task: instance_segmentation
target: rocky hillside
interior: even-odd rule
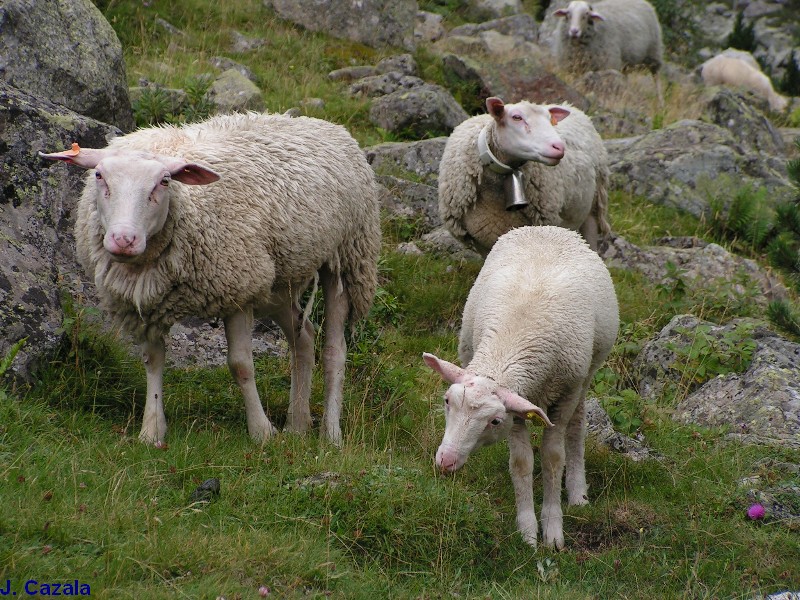
[[[94,147],[138,124],[197,119],[216,111],[268,110],[320,116],[352,126],[384,188],[386,219],[414,224],[402,240],[388,240],[384,252],[431,253],[459,261],[480,260],[442,229],[436,206],[437,171],[447,134],[469,115],[482,111],[484,98],[498,95],[507,101],[568,102],[586,111],[603,137],[611,159],[612,183],[617,199],[634,198],[708,220],[742,190],[762,190],[770,208],[788,204],[796,197],[786,164],[795,155],[800,99],[793,98],[784,114],[770,113],[766,100],[743,90],[702,86],[695,68],[734,41],[746,46],[782,93],[791,95],[800,22],[800,2],[767,0],[706,3],[655,1],[666,39],[666,61],[660,73],[665,92],[661,103],[651,75],[608,70],[579,74],[561,72],[553,56],[554,10],[567,2],[555,0],[546,7],[514,0],[472,0],[467,3],[426,2],[421,8],[415,0],[366,0],[357,14],[335,1],[274,0],[245,2],[252,18],[216,34],[213,54],[181,27],[195,16],[162,2],[72,0],[31,6],[21,0],[12,0],[0,6],[0,109],[2,162],[0,166],[0,357],[22,337],[27,340],[11,371],[28,378],[37,360],[55,349],[61,340],[64,295],[91,305],[92,291],[73,261],[71,233],[80,174],[39,161],[36,152],[57,150],[74,142]],[[757,441],[800,447],[800,346],[759,322],[727,322],[732,315],[723,314],[718,323],[677,315],[645,345],[632,363],[629,385],[645,396],[654,384],[682,387],[685,371],[673,367],[700,334],[715,348],[734,337],[733,348],[756,341],[740,371],[722,370],[685,390],[674,417],[711,425],[725,424]],[[726,297],[733,303],[751,304],[747,314],[763,318],[769,301],[795,302],[797,291],[753,252],[743,257],[705,239],[670,237],[637,245],[616,232],[604,241],[602,255],[615,272],[633,274],[646,284],[692,297]],[[224,342],[219,330],[191,323],[175,326],[171,352],[179,363],[191,357],[204,364],[219,363]],[[292,55],[273,38],[253,33],[253,23],[266,20],[286,32],[302,31],[304,47]],[[266,330],[263,351],[275,351],[277,340]],[[720,389],[737,402],[718,404]]]

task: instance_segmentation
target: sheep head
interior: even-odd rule
[[[148,239],[163,228],[169,212],[169,186],[173,180],[192,185],[205,185],[218,180],[219,176],[208,168],[176,158],[129,150],[80,148],[74,143],[71,150],[48,154],[40,153],[41,157],[51,160],[59,160],[87,169],[94,169],[94,174],[87,182],[87,186],[93,186],[97,212],[104,231],[103,246],[114,260],[126,262],[134,260],[145,251]]]
[[[494,120],[495,127],[494,136],[495,143],[501,154],[509,158],[508,163],[523,163],[529,161],[534,161],[550,166],[556,166],[565,154],[565,144],[554,126],[570,114],[568,110],[557,106],[547,107],[524,101],[514,104],[506,104],[499,98],[491,97],[486,100],[487,110]]]
[[[423,359],[426,364],[441,375],[444,380],[451,384],[444,397],[446,425],[443,440],[436,453],[436,464],[444,472],[454,472],[464,465],[469,455],[474,449],[491,444],[506,436],[513,422],[513,418],[541,419],[548,427],[553,425],[544,410],[507,388],[487,377],[479,376],[428,353],[423,353]]]
[[[584,1],[572,1],[566,8],[562,8],[553,12],[554,16],[565,18],[567,20],[566,33],[570,39],[577,40],[587,36],[595,22],[605,20],[603,16],[593,10],[590,4]]]

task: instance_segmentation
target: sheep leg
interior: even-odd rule
[[[538,526],[534,508],[533,495],[533,452],[527,427],[524,421],[519,422],[515,419],[508,437],[510,454],[509,459],[509,469],[515,492],[517,515],[517,526],[525,542],[536,548],[537,544],[537,536]]]
[[[310,400],[313,368],[315,359],[314,354],[314,339],[315,335],[313,326],[294,301],[288,301],[273,317],[275,321],[283,331],[288,341],[291,377],[290,403],[287,415],[286,431],[303,433],[311,429],[312,421],[310,409]]]
[[[564,395],[561,400],[557,402],[555,410],[549,415],[555,426],[544,429],[541,450],[543,488],[543,500],[541,517],[544,543],[548,546],[563,549],[564,545],[563,524],[563,515],[561,507],[561,487],[565,463],[565,436],[568,425],[578,401],[578,393]]]
[[[164,441],[167,428],[163,402],[163,372],[165,361],[165,344],[162,336],[154,341],[147,341],[143,344],[142,357],[146,372],[147,390],[146,402],[144,410],[142,426],[139,439],[146,443],[158,444]]]
[[[580,225],[579,232],[593,250],[597,251],[599,235],[599,226],[597,218],[594,214],[589,214],[584,222]]]
[[[341,278],[332,274],[326,266],[320,272],[325,300],[325,343],[323,353],[325,385],[325,405],[322,428],[326,436],[333,444],[340,446],[342,442],[341,428],[340,423],[346,360],[345,324],[350,308],[349,296],[346,289],[342,287]]]
[[[253,314],[251,309],[247,309],[238,312],[224,319],[225,331],[228,348],[227,358],[228,366],[233,378],[240,388],[244,397],[246,413],[248,433],[253,440],[260,443],[272,436],[276,431],[266,415],[259,398],[255,380],[255,373],[252,348]]]
[[[585,448],[586,426],[585,394],[588,387],[587,383],[567,427],[565,441],[566,463],[566,487],[569,505],[584,505],[589,503],[585,471]]]

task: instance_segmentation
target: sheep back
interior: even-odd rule
[[[564,158],[555,167],[529,161],[520,168],[524,174],[526,198],[529,205],[517,211],[506,211],[502,175],[485,168],[480,160],[477,148],[477,138],[482,128],[493,121],[491,115],[479,115],[466,120],[454,129],[446,144],[440,164],[438,186],[439,212],[444,224],[455,237],[484,253],[488,251],[499,237],[511,229],[528,225],[557,225],[577,230],[592,211],[596,214],[602,234],[611,231],[607,221],[608,156],[601,139],[589,118],[580,110],[566,104],[559,104],[570,111],[570,115],[557,124],[557,130],[566,145]]]
[[[368,312],[377,284],[377,258],[380,246],[378,196],[373,174],[358,145],[343,127],[317,119],[253,113],[215,117],[205,122],[182,127],[165,126],[146,129],[112,140],[110,147],[173,156],[206,165],[222,176],[220,182],[204,186],[170,184],[169,213],[163,229],[151,238],[141,259],[134,264],[113,262],[103,247],[103,229],[97,213],[91,171],[79,203],[76,227],[77,256],[88,273],[93,276],[103,303],[117,322],[140,339],[162,335],[176,321],[186,316],[223,317],[251,305],[256,313],[269,314],[272,304],[285,301],[287,294],[296,300],[324,264],[342,279],[351,301],[351,319],[358,319]]]
[[[603,362],[613,346],[619,325],[618,306],[612,279],[602,260],[577,233],[560,227],[520,227],[502,236],[492,248],[470,292],[464,309],[459,345],[460,361],[470,372],[491,378],[545,409],[559,398],[559,394],[586,380]]]
[[[596,22],[586,34],[577,40],[570,40],[564,18],[560,20],[555,38],[557,56],[561,65],[569,70],[580,73],[608,69],[622,70],[628,67],[645,66],[654,73],[658,72],[663,61],[663,44],[661,28],[656,11],[650,3],[643,0],[604,0],[592,4],[593,10],[603,16],[605,20]]]

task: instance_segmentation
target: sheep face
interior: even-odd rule
[[[95,171],[87,180],[87,186],[92,186],[98,216],[104,232],[103,246],[115,261],[133,261],[144,253],[148,239],[163,228],[169,212],[169,187],[173,179],[187,184],[202,185],[218,181],[219,175],[204,167],[188,163],[182,159],[155,155],[144,152],[88,149],[82,149],[73,143],[73,149],[65,152],[40,155],[51,160],[61,160]]]
[[[547,424],[552,425],[544,411],[537,406],[489,378],[473,374],[449,362],[426,353],[423,358],[427,365],[436,371],[451,385],[444,396],[446,424],[444,436],[436,454],[436,464],[444,472],[453,472],[462,467],[473,450],[496,442],[506,437],[515,418],[539,418]]]
[[[550,166],[556,166],[565,154],[565,144],[554,126],[569,115],[569,111],[560,107],[548,107],[534,104],[524,101],[514,104],[504,104],[501,99],[493,97],[487,100],[487,109],[494,119],[495,123],[494,139],[498,149],[513,162],[535,161]]]
[[[595,22],[605,20],[600,14],[594,11],[588,3],[584,1],[572,1],[567,7],[554,11],[554,16],[565,18],[566,22],[565,32],[567,37],[573,40],[578,41],[590,35],[593,30],[593,26]]]

